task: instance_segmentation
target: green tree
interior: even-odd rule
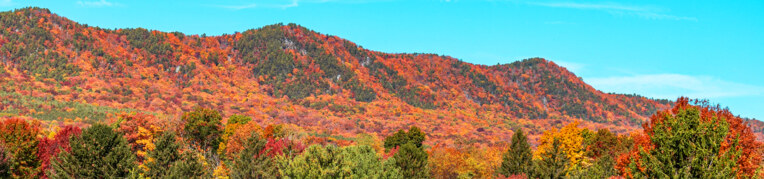
[[[217,145],[219,144],[220,137],[222,133],[221,128],[221,117],[218,111],[210,109],[204,108],[197,108],[193,111],[184,113],[182,119],[185,123],[184,130],[188,138],[194,143],[205,149],[209,148],[218,149]]]
[[[594,164],[582,170],[576,170],[572,175],[571,173],[571,178],[607,178],[613,176],[617,176],[618,172],[615,168],[615,162],[612,156],[608,155],[604,155],[594,160]]]
[[[212,178],[212,177],[208,170],[204,165],[198,155],[192,152],[186,152],[181,155],[180,160],[176,161],[169,169],[169,176],[166,178]]]
[[[272,158],[267,155],[268,151],[264,151],[266,146],[266,141],[257,134],[253,134],[246,142],[245,147],[235,160],[231,173],[231,177],[235,179],[243,179],[266,178],[278,178],[278,169]]]
[[[303,153],[295,157],[291,160],[283,156],[279,156],[279,172],[282,177],[291,178],[345,178],[351,175],[352,171],[341,157],[340,158],[341,148],[331,145],[324,147],[317,145],[311,145]]]
[[[398,131],[391,136],[388,136],[384,141],[384,146],[387,151],[394,148],[405,144],[411,142],[418,147],[422,147],[422,144],[425,139],[425,135],[420,129],[413,125],[407,132],[402,129]]]
[[[527,176],[531,176],[533,171],[533,162],[531,150],[527,137],[523,132],[522,129],[518,129],[515,133],[512,138],[510,149],[505,153],[503,154],[501,166],[498,170],[499,174],[506,176],[521,174],[526,174]]]
[[[4,147],[1,144],[0,147],[0,178],[10,178],[11,176],[10,170],[11,162],[11,158]]]
[[[560,147],[561,143],[558,138],[554,137],[552,144],[552,148],[548,151],[541,154],[541,160],[537,162],[536,169],[538,170],[535,174],[538,178],[555,179],[563,178],[567,171],[568,159],[564,151]]]
[[[348,164],[352,174],[351,174],[350,178],[403,178],[398,167],[395,165],[394,158],[390,158],[389,160],[382,161],[381,157],[377,155],[376,151],[371,147],[367,145],[356,145],[354,146],[350,146],[343,148],[341,155],[346,164]]]
[[[181,156],[179,152],[180,146],[176,143],[175,134],[169,132],[162,135],[155,143],[156,148],[148,153],[147,159],[145,165],[148,170],[145,172],[144,176],[150,178],[161,178],[169,175],[169,169],[175,162],[179,161]]]
[[[726,120],[705,121],[701,119],[700,112],[697,108],[677,109],[674,114],[663,113],[662,119],[652,123],[652,135],[648,136],[654,148],[648,151],[640,150],[637,158],[632,160],[627,166],[632,172],[633,177],[638,178],[727,178],[736,175],[738,171],[736,158],[740,155],[740,151],[737,147],[739,138],[725,142],[729,127]],[[721,150],[724,144],[729,144],[728,150]],[[644,146],[636,146],[642,148]]]
[[[83,131],[81,135],[70,138],[70,151],[61,152],[56,159],[52,161],[53,171],[48,175],[52,178],[123,178],[128,176],[130,172],[136,165],[135,155],[131,153],[130,149],[125,138],[110,127],[102,124],[96,124]]]
[[[398,151],[394,154],[393,158],[395,158],[397,167],[400,167],[401,172],[405,178],[429,178],[428,157],[427,153],[420,147],[417,147],[412,141],[401,146]]]

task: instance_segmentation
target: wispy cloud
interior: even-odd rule
[[[694,17],[689,17],[666,14],[667,9],[657,7],[653,6],[647,6],[627,5],[615,3],[587,3],[565,2],[546,2],[542,3],[536,2],[528,2],[529,5],[548,7],[557,8],[578,9],[583,10],[594,10],[606,12],[616,15],[628,15],[635,16],[647,19],[660,20],[676,20],[697,21],[698,19]]]
[[[285,9],[299,6],[302,4],[307,4],[330,3],[364,3],[382,1],[390,1],[388,0],[262,0],[250,3],[246,3],[235,5],[211,5],[217,7],[234,10],[250,9],[257,8]]]
[[[110,2],[105,0],[101,0],[99,1],[77,1],[77,4],[81,6],[88,7],[107,7],[118,6],[122,4]]]
[[[708,99],[734,97],[755,96],[764,95],[764,87],[727,81],[712,77],[704,76],[693,76],[677,74],[652,74],[648,75],[640,75],[584,79],[584,81],[596,88],[606,92],[626,93],[630,94],[634,93],[650,97],[658,98],[671,99],[681,96],[687,96],[693,98],[706,98]]]
[[[227,9],[238,10],[244,9],[255,8],[259,6],[255,3],[250,3],[252,4],[233,5],[219,5],[217,6],[223,8]]]

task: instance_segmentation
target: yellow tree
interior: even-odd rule
[[[539,145],[537,149],[534,153],[534,159],[540,159],[541,156],[552,149],[552,143],[555,138],[559,139],[561,149],[564,153],[569,162],[567,168],[568,168],[567,173],[579,169],[583,165],[585,165],[584,159],[583,140],[582,134],[583,128],[578,128],[579,122],[572,122],[560,129],[551,129],[543,133],[539,140]]]

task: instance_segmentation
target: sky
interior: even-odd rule
[[[761,71],[764,67],[764,0],[723,1],[719,0],[692,1],[638,0],[629,1],[525,0],[294,0],[204,1],[197,0],[175,1],[115,0],[0,0],[0,10],[5,11],[30,6],[48,8],[54,13],[84,24],[106,28],[142,28],[197,34],[215,35],[230,34],[277,23],[296,23],[321,33],[342,37],[371,50],[394,53],[433,53],[450,56],[472,63],[490,65],[509,63],[529,57],[543,57],[565,67],[600,91],[642,95],[647,97],[673,100],[680,96],[708,99],[713,103],[729,107],[733,113],[746,117],[764,119],[764,77]]]

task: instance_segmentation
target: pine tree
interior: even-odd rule
[[[644,177],[651,178],[724,178],[736,175],[738,169],[734,167],[737,163],[736,158],[741,153],[737,147],[738,139],[725,141],[728,132],[729,126],[725,120],[711,121],[704,121],[700,119],[700,110],[693,108],[679,110],[675,114],[663,116],[660,122],[653,123],[652,132],[649,139],[655,148],[646,152],[640,152],[638,156],[639,160],[634,160],[627,166],[631,169],[633,177],[640,178]],[[724,144],[730,145],[727,150],[721,150]],[[643,166],[643,170],[638,168]],[[635,146],[642,148],[644,146]]]
[[[10,157],[5,148],[1,144],[0,147],[0,178],[10,178],[11,176],[10,169],[11,161]]]
[[[373,148],[367,145],[357,145],[353,146],[344,147],[340,155],[352,171],[351,178],[403,178],[398,167],[394,165],[394,160],[392,157],[393,163],[386,161],[382,161],[381,157],[377,155]]]
[[[174,163],[180,160],[180,155],[179,151],[180,147],[176,142],[176,135],[173,133],[164,133],[156,142],[156,148],[148,153],[147,159],[145,165],[148,170],[145,172],[144,176],[150,178],[161,178],[167,176],[169,173],[169,169]]]
[[[425,135],[419,128],[415,126],[411,126],[408,132],[407,132],[402,129],[398,131],[391,136],[385,138],[384,142],[384,146],[387,151],[393,148],[401,146],[407,143],[411,142],[417,146],[415,147],[422,147],[422,144],[425,139]]]
[[[263,178],[277,178],[278,169],[273,160],[273,159],[266,155],[268,152],[264,150],[266,145],[266,141],[260,138],[258,134],[255,134],[248,138],[245,147],[236,159],[231,172],[231,178],[238,179]]]
[[[568,160],[565,153],[561,147],[561,143],[558,138],[554,137],[551,148],[547,151],[541,154],[541,160],[537,162],[537,169],[536,176],[539,178],[556,179],[563,178],[566,174],[567,170]]]
[[[516,175],[521,174],[532,175],[533,170],[532,155],[530,146],[528,142],[527,136],[524,135],[522,129],[518,129],[515,133],[512,138],[510,149],[503,155],[501,166],[498,170],[499,174],[506,176]]]
[[[396,161],[397,166],[400,167],[401,172],[405,178],[429,178],[428,157],[427,153],[421,148],[416,146],[412,141],[401,146],[397,153],[393,157]]]
[[[279,172],[282,177],[289,178],[346,178],[350,177],[352,171],[347,164],[340,156],[341,150],[340,148],[333,145],[329,145],[325,147],[318,145],[312,145],[306,149],[303,153],[295,157],[291,160],[282,156],[279,157]]]
[[[211,178],[211,176],[207,169],[197,156],[197,155],[191,152],[186,152],[181,155],[180,160],[176,161],[169,169],[169,175],[165,178]]]
[[[70,152],[61,152],[53,163],[53,170],[50,175],[51,178],[122,178],[127,177],[135,166],[135,156],[131,151],[125,138],[110,127],[102,124],[96,124],[83,131],[81,135],[70,138]]]

